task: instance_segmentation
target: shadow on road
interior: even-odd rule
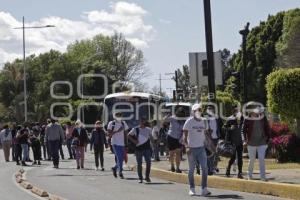
[[[225,195],[211,195],[207,197],[210,199],[245,199],[241,196],[232,194],[227,194]]]
[[[149,183],[144,183],[147,185],[172,185],[175,183],[169,182],[153,182]]]

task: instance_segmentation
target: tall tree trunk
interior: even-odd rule
[[[300,138],[300,118],[298,118],[296,119],[297,127],[297,131],[296,129],[297,133],[297,137]]]

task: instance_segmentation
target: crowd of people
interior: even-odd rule
[[[22,127],[12,123],[11,127],[4,125],[0,133],[0,141],[3,149],[5,161],[10,162],[10,154],[17,165],[28,166],[29,161],[34,165],[41,165],[42,160],[53,161],[53,168],[59,168],[59,160],[64,158],[63,145],[67,145],[69,159],[75,159],[78,170],[85,168],[85,153],[89,144],[94,153],[95,163],[95,170],[104,170],[104,150],[109,148],[115,156],[115,165],[111,169],[114,177],[123,179],[123,163],[128,161],[128,153],[134,153],[136,158],[137,172],[139,183],[150,182],[151,161],[160,161],[162,156],[166,156],[170,163],[170,171],[177,173],[182,173],[180,166],[184,154],[187,154],[189,170],[188,176],[190,187],[189,195],[195,195],[194,171],[202,175],[201,194],[205,196],[211,194],[207,188],[207,176],[215,174],[219,172],[218,166],[219,156],[215,149],[221,139],[234,145],[234,152],[229,161],[226,171],[226,176],[230,177],[231,167],[236,160],[238,164],[238,178],[243,179],[243,150],[247,146],[249,156],[248,175],[249,180],[253,178],[253,165],[258,153],[261,180],[266,180],[265,165],[264,161],[270,132],[267,121],[265,117],[254,120],[242,117],[237,108],[232,108],[232,114],[223,126],[222,119],[214,117],[215,112],[213,107],[204,108],[200,103],[192,106],[191,116],[187,118],[184,110],[179,107],[175,109],[175,113],[166,116],[162,122],[153,121],[149,123],[146,118],[141,117],[138,127],[129,128],[126,121],[122,121],[122,112],[114,112],[114,119],[105,126],[101,121],[96,121],[93,129],[89,132],[79,119],[73,125],[71,122],[61,125],[54,119],[48,119],[46,124],[34,123],[25,123]],[[258,117],[264,112],[257,108],[250,111],[250,117]],[[145,176],[143,176],[142,169],[143,157],[146,164]],[[30,150],[33,154],[33,159],[30,158]]]

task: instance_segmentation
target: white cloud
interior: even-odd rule
[[[163,19],[159,19],[159,22],[163,24],[171,24],[171,21],[169,20]]]
[[[153,26],[145,23],[144,18],[147,13],[143,8],[134,3],[129,3],[121,1],[116,3],[111,3],[109,11],[103,10],[94,10],[81,13],[81,20],[74,20],[53,16],[42,18],[36,21],[32,21],[25,24],[27,26],[35,26],[52,24],[56,26],[55,28],[37,29],[26,29],[26,51],[27,55],[32,54],[38,54],[53,49],[61,51],[65,51],[68,44],[77,40],[94,37],[97,34],[111,35],[115,32],[120,32],[124,34],[126,38],[138,48],[147,48],[155,33]],[[9,13],[0,11],[0,64],[14,59],[17,57],[21,57],[22,49],[22,29],[13,29],[13,27],[22,27],[22,23],[15,18]]]

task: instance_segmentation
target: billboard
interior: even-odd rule
[[[208,76],[207,59],[206,52],[196,52],[192,53],[189,53],[189,63],[190,77],[190,81],[193,86],[196,86],[198,81],[199,86],[207,86],[208,84]],[[221,58],[221,53],[219,50],[218,52],[214,52],[214,62],[215,80],[215,84],[218,85],[222,85],[223,83],[223,69],[224,69]],[[197,76],[198,73],[198,78]]]

